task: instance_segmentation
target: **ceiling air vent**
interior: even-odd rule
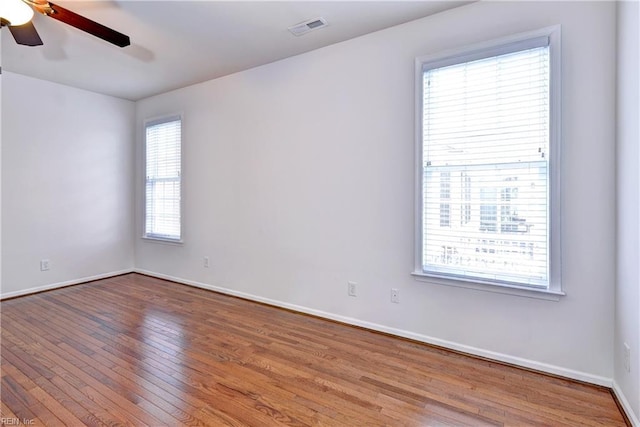
[[[291,33],[297,36],[300,36],[314,30],[325,27],[328,25],[324,18],[315,18],[295,25],[288,28]]]

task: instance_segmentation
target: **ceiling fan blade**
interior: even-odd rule
[[[120,47],[124,47],[130,45],[130,39],[128,36],[114,30],[71,11],[53,3],[48,3],[49,7],[54,11],[47,16],[63,22],[67,24],[104,40]]]
[[[44,45],[35,27],[31,21],[19,26],[10,26],[8,27],[16,42],[21,45],[32,46],[37,46]]]

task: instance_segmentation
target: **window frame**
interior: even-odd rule
[[[561,182],[561,101],[561,29],[560,24],[540,29],[436,53],[415,58],[415,182],[414,269],[412,274],[416,280],[429,283],[474,289],[557,301],[565,293],[562,288],[561,273],[561,202],[560,198]],[[423,156],[423,76],[425,65],[432,69],[494,56],[526,49],[527,45],[531,40],[546,36],[549,41],[550,67],[550,96],[549,101],[550,117],[548,189],[549,193],[547,210],[549,210],[548,225],[549,274],[548,287],[533,287],[511,283],[485,280],[478,278],[459,277],[423,271]]]
[[[142,209],[143,214],[142,219],[142,234],[141,238],[146,241],[175,245],[182,245],[184,242],[184,224],[183,220],[184,204],[183,177],[184,155],[184,120],[182,112],[173,114],[145,119],[142,128],[143,138],[142,157],[143,161],[142,168],[143,172],[142,183],[143,204]],[[147,194],[146,190],[147,182],[147,131],[148,127],[180,120],[180,173],[179,180],[180,202],[179,206],[180,212],[180,234],[179,238],[172,238],[155,234],[147,234]]]

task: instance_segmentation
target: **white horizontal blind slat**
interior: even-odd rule
[[[431,69],[446,67],[450,65],[481,60],[489,57],[493,57],[521,51],[539,47],[549,46],[550,40],[548,36],[539,36],[509,43],[504,45],[482,49],[462,55],[458,55],[442,58],[436,61],[431,61],[423,65],[423,71],[427,71]]]
[[[449,63],[439,68],[423,66],[423,240],[422,271],[446,276],[512,283],[526,286],[547,287],[549,282],[549,212],[548,205],[550,113],[549,108],[550,71],[549,46],[541,46],[460,63]]]
[[[145,237],[173,240],[180,240],[181,236],[181,120],[177,118],[162,122],[155,122],[147,124],[146,131],[146,158],[145,219]]]

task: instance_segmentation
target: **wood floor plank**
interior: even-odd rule
[[[14,412],[8,407],[6,403],[5,403],[3,399],[0,403],[0,417],[7,420],[11,420],[12,423],[14,421],[12,420],[17,420],[18,418]]]
[[[11,332],[14,336],[19,334],[31,339],[36,344],[32,344],[33,351],[39,355],[41,361],[45,356],[51,364],[55,364],[57,369],[62,369],[77,379],[81,384],[79,388],[86,393],[91,400],[99,400],[110,408],[116,409],[116,413],[127,413],[134,424],[153,426],[165,424],[148,412],[139,410],[132,401],[137,396],[132,391],[121,386],[111,387],[107,386],[108,378],[88,363],[68,354],[39,334],[36,329],[29,324],[20,324],[16,322],[3,323],[3,328]]]
[[[27,390],[11,375],[7,375],[2,378],[2,387],[0,391],[3,400],[7,399],[8,405],[22,420],[33,420],[34,423],[42,423],[46,425],[57,426],[64,426],[61,420],[36,398],[31,389]],[[11,394],[13,398],[6,398]]]
[[[137,274],[129,274],[1,302],[2,339],[0,343],[2,417],[31,420],[38,425],[140,426],[435,426],[625,426],[625,422],[608,389],[538,373],[391,336]]]
[[[27,377],[14,366],[8,366],[4,369],[14,378],[38,401],[60,420],[60,425],[83,425],[81,418],[87,414],[83,411],[78,411],[77,406],[75,409],[80,418],[68,410],[65,405],[67,401],[62,395],[58,394],[54,396],[50,394],[42,388],[36,382],[42,377],[31,379]]]

